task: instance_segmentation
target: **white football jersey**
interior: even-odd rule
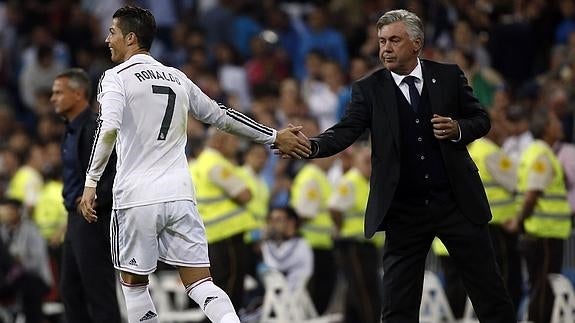
[[[179,70],[163,65],[149,55],[137,54],[115,67],[106,71],[102,77],[98,89],[98,100],[100,104],[100,118],[86,179],[86,186],[95,187],[115,145],[117,156],[117,171],[113,188],[114,209],[120,209],[169,201],[184,200],[195,200],[194,192],[185,154],[188,112],[202,122],[212,124],[221,130],[240,135],[263,144],[271,144],[275,141],[276,130],[258,123],[237,111],[217,103],[205,94]]]

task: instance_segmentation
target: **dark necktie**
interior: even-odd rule
[[[406,76],[403,80],[404,83],[408,84],[409,88],[409,93],[411,105],[415,112],[416,111],[417,111],[419,105],[420,99],[420,95],[415,85],[415,80],[418,79],[414,76],[408,75],[410,76]]]

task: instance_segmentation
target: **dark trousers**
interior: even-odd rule
[[[521,264],[521,258],[519,248],[518,233],[510,233],[506,231],[499,225],[488,225],[496,256],[496,259],[501,271],[504,280],[515,309],[515,313],[518,313],[518,309],[523,295],[523,278]]]
[[[68,227],[63,248],[61,271],[61,294],[65,307],[65,318],[67,323],[96,323],[103,322],[110,323],[121,322],[116,291],[116,276],[111,259],[109,235],[110,211],[106,214],[102,211],[98,210],[98,222],[90,224],[79,214],[74,210],[69,210]]]
[[[37,275],[33,273],[22,271],[13,282],[12,280],[9,284],[0,284],[0,300],[9,299],[20,303],[27,323],[40,323],[44,322],[44,315],[42,310],[43,298],[49,291],[49,286]]]
[[[561,272],[563,257],[564,240],[547,238],[537,238],[528,236],[524,236],[521,241],[521,251],[526,262],[529,286],[529,301],[528,320],[537,323],[548,323],[551,317],[554,298],[548,278],[548,274]]]
[[[516,314],[523,295],[521,264],[518,241],[518,235],[514,233],[507,233],[501,226],[489,224],[488,228],[498,264],[505,283],[514,306],[514,310]],[[459,273],[453,261],[449,256],[440,257],[440,260],[445,278],[445,291],[455,318],[461,318],[464,313],[467,294]]]
[[[208,245],[209,253],[209,257],[211,265],[210,269],[212,277],[214,283],[225,291],[228,295],[237,311],[243,307],[244,281],[246,268],[244,263],[245,245],[243,238],[243,232]]]
[[[253,277],[257,284],[254,289],[250,291],[245,293],[246,301],[246,309],[249,310],[256,306],[261,306],[265,292],[264,284],[258,272],[258,268],[262,263],[263,261],[261,253],[260,241],[255,242],[251,242],[246,244],[245,251],[245,259],[244,257],[245,269],[246,275]]]
[[[338,240],[335,247],[339,264],[343,271],[347,284],[345,299],[344,322],[349,323],[363,322],[366,323],[375,323],[379,322],[381,310],[381,279],[379,271],[379,258],[377,249],[372,243],[353,240]]]
[[[465,309],[467,294],[463,282],[452,258],[448,256],[440,256],[439,260],[443,271],[445,283],[444,286],[447,299],[454,316],[454,318],[459,319],[463,317]]]
[[[335,286],[337,275],[337,270],[333,250],[329,249],[317,249],[313,248],[314,262],[314,267],[312,276],[308,282],[308,291],[318,313],[321,315],[326,311],[332,296]]]
[[[482,225],[473,224],[460,212],[450,190],[434,193],[428,203],[402,202],[394,201],[385,220],[386,236],[383,258],[383,267],[384,271],[383,284],[382,321],[386,323],[401,323],[418,322],[425,267],[425,261],[434,237],[438,236],[446,246],[462,278],[479,320],[483,323],[507,323],[516,322],[513,306],[498,268],[486,224]]]

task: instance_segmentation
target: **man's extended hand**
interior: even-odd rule
[[[96,188],[88,187],[84,187],[83,195],[79,204],[78,203],[78,208],[79,212],[83,215],[87,222],[92,223],[97,221],[96,211],[95,210]]]
[[[281,130],[277,132],[276,140],[273,145],[273,149],[278,149],[283,158],[287,158],[291,157],[300,159],[309,157],[311,153],[311,145],[309,139],[301,132],[302,126],[294,126],[290,124],[288,127]]]

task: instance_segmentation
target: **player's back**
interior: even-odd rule
[[[105,78],[114,79],[123,95],[123,106],[120,110],[118,118],[120,122],[116,147],[118,158],[116,179],[114,185],[114,198],[115,208],[124,208],[154,203],[185,199],[193,199],[193,189],[187,169],[187,162],[185,154],[187,120],[189,107],[189,80],[178,70],[163,65],[148,55],[135,55],[125,62],[106,72]]]

